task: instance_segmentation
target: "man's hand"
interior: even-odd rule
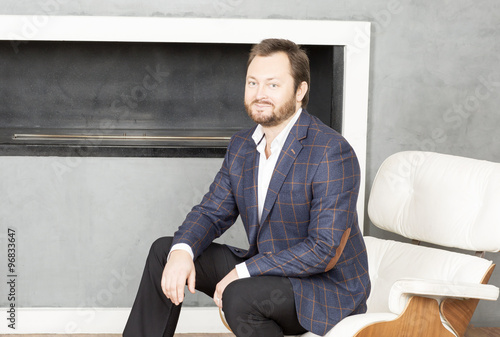
[[[213,299],[217,306],[222,309],[222,295],[227,285],[236,280],[239,278],[236,269],[234,269],[226,275],[216,286],[216,288]]]
[[[191,293],[195,294],[195,268],[193,260],[188,252],[181,250],[175,250],[171,252],[170,257],[165,267],[162,275],[161,286],[165,296],[171,300],[176,306],[183,302],[184,296],[184,289],[187,281],[188,288]]]

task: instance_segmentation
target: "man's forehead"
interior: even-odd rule
[[[278,52],[272,54],[268,56],[263,56],[257,55],[252,61],[249,65],[247,71],[247,77],[257,76],[263,74],[268,74],[268,76],[275,76],[287,74],[291,73],[290,63],[287,54],[283,52]]]

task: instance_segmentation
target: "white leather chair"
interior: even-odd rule
[[[402,152],[391,156],[382,164],[373,183],[368,206],[369,216],[374,225],[417,242],[427,242],[435,247],[379,239],[374,237],[365,237],[369,262],[369,270],[372,286],[367,313],[345,318],[326,335],[330,337],[403,336],[463,336],[479,300],[496,300],[499,295],[499,288],[487,284],[495,265],[479,253],[475,256],[466,252],[449,251],[440,247],[455,248],[475,252],[500,252],[500,164],[466,158],[427,152]],[[317,336],[308,332],[303,337]]]

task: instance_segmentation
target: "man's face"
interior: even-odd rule
[[[256,56],[249,65],[247,72],[245,91],[245,106],[248,114],[253,121],[265,127],[269,127],[276,126],[288,120],[297,110],[300,106],[300,102],[297,102],[296,94],[294,90],[294,82],[291,72],[290,63],[287,55],[283,52],[279,52],[268,56]]]

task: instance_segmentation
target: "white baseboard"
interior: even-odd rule
[[[104,334],[106,333],[121,334],[124,327],[130,311],[130,308],[16,308],[15,317],[15,329],[10,328],[9,314],[7,308],[0,308],[1,311],[7,319],[0,320],[0,335],[7,334],[73,334],[77,333],[86,334],[94,333]],[[217,307],[186,307],[182,309],[176,333],[221,333],[228,332],[221,322]]]

